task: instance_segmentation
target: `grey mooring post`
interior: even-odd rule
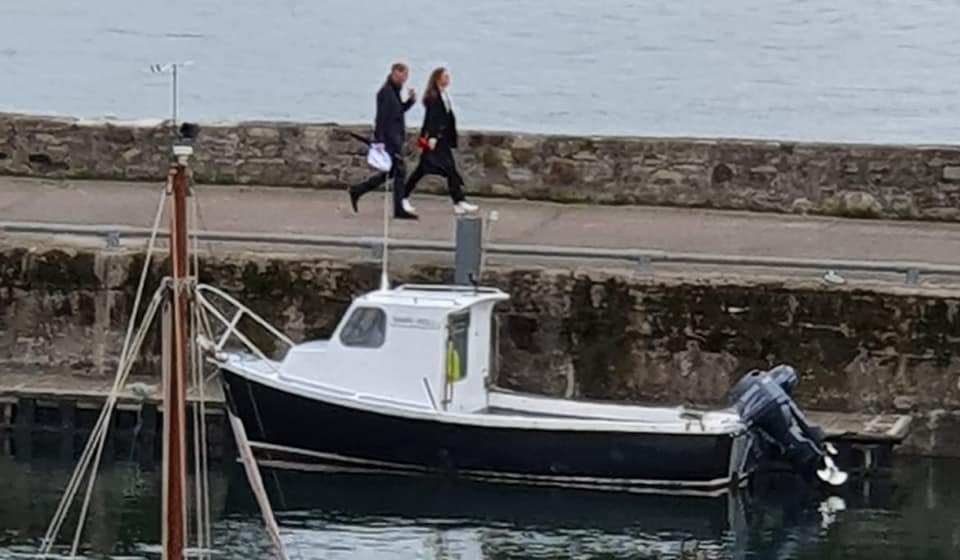
[[[472,285],[471,276],[475,282],[479,282],[482,248],[483,219],[479,216],[458,216],[456,222],[454,268],[454,285]]]

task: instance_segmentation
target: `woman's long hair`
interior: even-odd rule
[[[446,72],[446,67],[438,67],[432,71],[428,80],[423,99],[424,105],[428,101],[426,100],[440,96],[440,89],[439,82],[444,72]]]

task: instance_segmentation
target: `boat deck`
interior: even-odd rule
[[[908,434],[912,418],[908,415],[888,414],[866,414],[820,411],[805,411],[804,413],[811,422],[823,430],[829,440],[865,444],[873,443],[894,445],[902,441]],[[511,409],[488,408],[482,412],[490,414],[504,414],[515,415],[524,413]],[[529,415],[542,416],[573,417],[577,416],[556,414],[552,415],[536,412]]]
[[[852,443],[896,443],[905,439],[908,434],[912,419],[910,415],[888,414],[873,414],[843,413],[819,411],[804,412],[812,422],[824,430],[828,439],[848,441]]]

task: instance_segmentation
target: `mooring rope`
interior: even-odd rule
[[[249,482],[264,516],[265,528],[274,545],[276,555],[281,560],[288,559],[270,504],[265,495],[259,495],[264,490],[259,472],[253,474],[249,469],[258,469],[244,431],[240,434],[234,433],[239,448],[246,446],[251,463],[244,463]],[[229,329],[230,322],[195,288],[194,293],[198,304],[195,306],[198,312],[199,320],[209,340],[213,341],[217,339],[214,334],[209,315],[212,313],[218,321]],[[263,360],[269,360],[258,346],[237,330],[233,334],[246,348]],[[286,507],[286,500],[277,473],[271,470],[271,474],[282,509]],[[201,229],[205,229],[205,222],[198,194],[193,192],[197,219]],[[199,233],[194,236],[195,246],[194,254],[197,280],[199,280],[199,262],[197,246],[199,242]],[[200,403],[205,403],[203,392],[206,381],[203,377],[201,368],[199,377]],[[299,543],[294,540],[293,547],[297,558],[302,560],[303,556]],[[209,516],[209,486],[207,486],[207,531],[210,527]],[[214,245],[208,241],[208,255],[212,258],[214,254]],[[259,416],[259,411],[256,411],[258,425],[262,434],[264,428]],[[291,341],[282,336],[283,342],[293,345]],[[251,393],[251,401],[256,410],[257,405]],[[245,455],[243,449],[239,449],[242,459]],[[242,428],[242,422],[237,418],[236,420]],[[231,422],[231,431],[236,431]],[[214,372],[211,378],[219,373]],[[248,308],[247,313],[253,314]],[[228,410],[228,416],[232,416]]]
[[[89,469],[88,482],[71,549],[71,558],[75,558],[78,550],[99,468],[109,429],[113,411],[119,396],[119,389],[112,395],[105,406],[110,406],[110,412],[100,431],[93,462]],[[156,292],[153,300],[130,349],[136,352],[140,349],[148,331],[151,323],[163,299],[165,289],[162,285]],[[120,382],[119,387],[123,387],[127,380],[135,362],[131,354],[123,365],[122,373],[119,377]]]
[[[169,180],[162,190],[150,236],[113,384],[88,441],[74,470],[42,541],[38,556],[45,559],[50,555],[84,478],[88,476],[87,484],[69,558],[76,558],[83,532],[115,405],[136,361],[148,332],[170,287],[167,281],[157,288],[139,324],[136,319],[140,311],[162,217],[169,185]],[[191,322],[194,336],[191,347],[192,377],[199,399],[194,409],[194,455],[197,526],[197,553],[202,558],[209,558],[212,542],[212,529],[209,475],[208,438],[206,427],[206,398],[202,351],[198,347],[197,336],[201,327],[212,337],[213,332],[203,299],[197,290],[200,272],[199,251],[199,235],[195,232],[193,236],[193,271],[195,280],[191,290],[194,300]],[[279,528],[268,520],[267,528],[278,547],[276,552],[280,558],[286,558],[282,543],[279,539]],[[243,333],[234,332],[242,343],[262,358],[267,358]],[[202,221],[199,199],[194,191],[193,218]],[[273,475],[282,505],[286,502],[275,471]],[[298,557],[302,557],[299,544],[294,542]],[[259,428],[264,429],[257,410]],[[218,320],[226,320],[214,310]],[[282,335],[278,335],[286,342],[293,344]]]
[[[43,557],[50,553],[78,489],[81,482],[90,464],[91,457],[97,449],[102,450],[111,415],[107,414],[104,422],[97,425],[93,431],[75,472],[55,514],[41,550]],[[152,319],[163,298],[162,288],[157,293],[148,310],[146,316]],[[122,365],[123,369],[118,375],[121,385],[126,382],[134,362],[130,360]],[[148,324],[144,321],[134,341],[133,348],[139,348],[145,338]],[[105,407],[113,408],[119,395],[117,392],[105,402]]]
[[[88,468],[95,449],[97,458],[91,478],[93,478],[99,465],[99,461],[114,406],[133,361],[130,356],[131,344],[134,337],[137,316],[143,295],[160,222],[162,218],[167,186],[162,189],[134,302],[133,310],[129,319],[113,385],[89,440],[73,473],[43,540],[40,552],[43,558],[50,554],[74,499],[82,479]],[[74,540],[71,557],[75,557],[83,524],[85,520],[93,485],[91,480],[85,498],[83,512],[78,522],[78,530]]]
[[[199,333],[201,307],[196,299],[196,282],[194,282],[192,293],[191,331],[193,338],[191,342],[191,366],[192,380],[198,399],[194,404],[193,413],[195,451],[194,456],[196,503],[195,507],[197,531],[197,545],[200,552],[200,558],[209,558],[208,552],[212,544],[208,466],[208,450],[206,424],[206,406],[205,383],[203,372],[203,358],[196,339]],[[200,272],[199,249],[199,237],[194,229],[192,257],[193,278],[198,281]],[[199,203],[195,190],[191,188],[194,203],[190,206],[191,212],[190,223],[197,223],[199,214]]]

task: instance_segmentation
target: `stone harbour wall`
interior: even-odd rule
[[[470,131],[462,133],[458,161],[470,192],[481,195],[583,203],[662,205],[859,217],[960,221],[960,147],[833,144],[754,140],[612,137],[582,137]],[[197,180],[206,183],[276,185],[327,188],[339,188],[368,176],[363,145],[349,136],[348,130],[368,136],[370,127],[275,122],[203,125],[193,165]],[[169,124],[106,122],[0,113],[0,173],[55,178],[87,178],[156,181],[165,177],[170,137]],[[433,178],[423,190],[443,192],[443,184]]]
[[[960,456],[960,292],[901,288],[869,289],[780,280],[706,277],[639,277],[611,271],[494,268],[485,272],[485,282],[507,290],[514,298],[502,306],[500,327],[502,363],[496,383],[508,388],[560,396],[675,404],[712,405],[724,403],[729,386],[748,368],[784,362],[793,364],[802,375],[797,397],[805,408],[847,411],[913,413],[916,419],[907,449],[919,453]],[[137,251],[10,245],[0,248],[0,371],[57,371],[89,376],[112,376],[144,255]],[[369,261],[295,255],[236,252],[202,258],[202,280],[227,290],[297,340],[328,336],[354,296],[378,285],[378,266]],[[411,263],[393,272],[395,282],[434,282],[450,280],[451,270],[432,263]],[[147,357],[139,367],[141,373],[157,372],[158,339],[153,335],[147,346]],[[156,263],[149,284],[156,286],[166,263]],[[261,342],[268,340],[250,331]]]

